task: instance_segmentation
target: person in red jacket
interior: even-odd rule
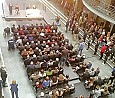
[[[103,55],[103,54],[106,50],[107,49],[107,45],[103,45],[101,49],[100,55],[101,53],[100,59],[102,59]]]

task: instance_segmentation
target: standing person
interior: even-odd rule
[[[113,46],[111,51],[112,51],[110,58],[112,60],[115,55],[115,45]]]
[[[68,32],[69,22],[69,18],[66,23],[66,34]]]
[[[10,83],[11,88],[10,89],[12,94],[12,98],[14,98],[14,92],[16,96],[16,98],[20,98],[18,96],[18,84],[16,84],[16,80],[14,80],[13,80],[11,85]]]
[[[15,44],[14,46],[15,43],[12,37],[8,42],[8,50],[14,50],[15,48]]]
[[[37,9],[36,5],[33,5],[33,9]]]
[[[68,59],[69,51],[68,48],[67,50],[65,46],[63,50],[62,49],[62,54],[60,62],[60,65],[65,66],[63,65],[67,64],[68,60],[67,62]]]
[[[13,32],[13,34],[16,28],[14,23],[11,28],[11,32]]]
[[[98,40],[95,46],[94,56],[95,55],[96,55],[99,45],[99,44]]]
[[[84,42],[81,42],[78,47],[78,50],[80,54],[80,57],[82,55],[82,51],[83,51],[85,45]]]
[[[4,30],[4,34],[3,34],[5,38],[7,34],[9,37],[10,33],[10,29],[8,25]]]
[[[76,22],[74,21],[71,27],[72,34],[73,34],[76,27]]]
[[[2,80],[0,78],[0,98],[2,98]]]
[[[106,52],[105,50],[105,55],[103,64],[105,64],[107,62],[108,58],[109,57],[111,52],[111,48],[107,47]]]
[[[56,25],[59,26],[60,24],[60,17],[58,16],[56,16],[55,21],[56,21]]]
[[[79,30],[77,25],[74,30],[73,36],[73,40],[76,40],[77,44],[79,41]]]
[[[102,59],[103,55],[103,54],[106,50],[107,49],[107,45],[103,45],[101,49],[100,55],[101,53],[100,59]]]
[[[69,21],[70,25],[69,26],[69,32],[72,28],[72,27],[74,20],[74,15],[72,15],[70,20]]]
[[[88,41],[88,45],[87,50],[88,50],[91,44],[91,39],[89,37]]]
[[[3,87],[6,87],[6,82],[7,74],[5,68],[2,68],[1,73],[1,78],[3,82]]]
[[[86,30],[83,30],[84,32],[83,37],[84,43],[86,40],[88,30],[85,31]]]
[[[15,7],[15,12],[18,16],[19,12],[19,7],[18,3]]]
[[[10,2],[9,5],[9,12],[11,16],[12,14],[12,12],[13,6]]]

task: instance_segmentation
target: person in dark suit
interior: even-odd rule
[[[4,35],[3,33],[4,37],[11,35],[10,34],[10,29],[8,25],[4,30]]]
[[[98,40],[95,46],[94,56],[95,55],[96,55],[99,45],[99,44]]]
[[[20,98],[18,96],[18,84],[16,84],[16,80],[14,80],[13,80],[11,85],[10,83],[11,88],[10,89],[12,94],[12,98],[14,98],[14,92],[16,96],[16,98]]]
[[[1,73],[1,78],[3,82],[3,87],[6,87],[6,82],[7,74],[5,68],[2,68]]]
[[[65,26],[66,28],[66,34],[68,31],[69,23],[69,19],[68,19]]]

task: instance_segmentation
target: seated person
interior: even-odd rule
[[[86,79],[85,86],[86,88],[90,88],[93,87],[94,79],[93,77],[89,77],[91,78],[87,81]]]
[[[66,96],[70,94],[70,91],[69,86],[67,86],[63,89],[64,91],[64,96]]]
[[[110,94],[108,90],[108,87],[105,86],[103,91],[102,92],[102,96],[109,95]]]
[[[59,58],[55,58],[57,59],[53,62],[53,66],[58,67],[59,62]]]
[[[31,61],[31,59],[29,55],[28,55],[26,59],[25,58],[24,63],[24,64],[26,68],[28,64],[29,65]]]
[[[114,84],[108,86],[108,90],[110,93],[110,94],[114,93],[115,89]]]
[[[51,67],[53,66],[53,60],[51,58],[48,63],[48,66]]]
[[[91,92],[87,98],[94,98],[94,94],[92,93]]]
[[[58,67],[55,67],[53,71],[53,75],[58,75],[59,70]]]
[[[48,66],[48,64],[45,59],[41,64],[41,68],[42,68],[46,69]]]
[[[53,86],[57,84],[58,82],[57,76],[53,76],[50,82],[51,84],[51,86]]]
[[[28,52],[29,52],[29,56],[31,56],[32,57],[34,53],[33,49],[31,47]]]
[[[65,70],[61,67],[59,67],[59,71],[58,74],[63,74],[63,70]]]
[[[90,78],[90,74],[88,69],[85,69],[85,72],[83,74],[83,79],[84,81],[89,79]]]
[[[79,75],[83,74],[84,70],[85,72],[86,66],[86,65],[81,62],[80,62],[78,67],[77,65],[74,71],[78,73]]]
[[[27,64],[27,71],[29,78],[30,76],[30,75],[34,73],[35,67],[35,65],[34,65],[32,60],[28,66]]]
[[[76,59],[76,56],[71,56],[73,57],[69,58],[69,60],[71,64],[75,63]]]
[[[93,77],[94,77],[95,73],[95,72],[94,68],[92,68],[89,73],[90,73],[90,76]]]
[[[50,67],[46,72],[47,77],[48,76],[52,76],[53,73]]]
[[[44,70],[42,68],[41,71],[39,73],[39,77],[46,77],[46,74]]]
[[[103,80],[104,84],[108,84],[109,82],[109,78],[108,78],[105,76]]]
[[[41,79],[37,79],[39,80],[35,83],[36,89],[35,87],[36,91],[37,93],[38,88],[41,89],[43,88],[42,80]]]
[[[41,65],[39,61],[38,60],[35,66],[35,69],[38,70],[41,68]]]
[[[92,62],[90,60],[87,65],[86,65],[89,70],[92,66]]]
[[[26,59],[29,53],[28,52],[25,48],[21,53],[21,56],[24,58],[22,59]]]
[[[58,78],[59,83],[60,82],[64,82],[65,78],[63,74],[60,74]]]
[[[98,98],[101,96],[101,92],[100,88],[95,88],[97,89],[93,90],[93,94]]]
[[[68,82],[70,79],[69,75],[66,75],[65,77],[65,81],[63,82],[67,83],[68,83]]]
[[[75,88],[74,84],[71,84],[69,85],[70,93],[71,94],[75,93]]]
[[[99,86],[101,87],[104,83],[100,76],[97,77],[99,78],[94,81],[94,89]]]
[[[30,79],[34,82],[36,82],[38,80],[39,76],[38,71],[35,72],[35,73],[30,76]]]
[[[56,91],[53,90],[52,93],[52,98],[58,98],[56,94]]]
[[[62,89],[58,89],[56,92],[56,94],[58,98],[62,98],[63,96],[63,90]]]
[[[46,88],[50,86],[50,81],[48,75],[43,82],[42,84],[44,88]]]
[[[72,64],[75,65],[73,64],[77,65],[81,62],[80,61],[81,56],[80,58],[78,54],[77,58],[76,56],[73,56],[70,58],[69,59],[70,64]]]

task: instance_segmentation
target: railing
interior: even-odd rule
[[[115,6],[113,6],[109,4],[103,0],[84,0],[87,4],[99,12],[109,17],[113,20],[115,20]]]
[[[66,22],[68,18],[62,13],[57,9],[55,8],[57,7],[55,7],[46,0],[40,0],[46,7],[48,9],[52,12],[52,14],[56,15],[54,16],[59,15],[57,16],[61,17],[61,22],[64,24],[66,24]],[[82,29],[80,28],[79,27],[80,32],[79,32],[81,37],[83,37],[83,33],[84,33]],[[94,51],[95,43],[93,43],[90,47],[90,49]],[[111,65],[112,61],[111,64],[109,60],[106,62],[112,69],[114,67]],[[98,49],[97,55],[100,56],[100,49]],[[88,43],[88,39],[86,39],[86,45]]]

